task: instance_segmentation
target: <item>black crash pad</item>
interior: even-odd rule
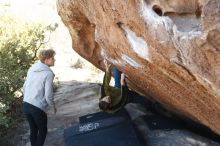
[[[130,118],[128,112],[123,108],[122,107],[119,111],[113,114],[101,111],[96,113],[89,114],[79,117],[79,122],[80,124],[85,123],[86,123],[99,120],[108,118],[117,117],[123,117],[127,119],[129,119]]]
[[[181,129],[184,129],[184,127],[180,120],[175,118],[163,116],[164,115],[153,114],[151,115],[142,116],[142,117],[146,123],[149,129],[152,130],[159,130],[157,129],[164,130]]]
[[[220,146],[219,142],[220,138],[219,136],[210,131],[205,127],[188,119],[187,121],[174,116],[170,117],[167,117],[162,115],[156,114],[151,114],[153,115],[148,115],[142,116],[142,118],[145,122],[148,128],[147,135],[147,145],[150,146],[162,145],[179,146],[190,145],[194,143],[196,145],[195,143],[200,146],[201,145]]]
[[[66,146],[142,146],[142,145],[137,136],[133,127],[132,123],[128,120],[127,120],[123,117],[110,117],[112,118],[107,118],[102,120],[94,121],[88,122],[90,123],[84,123],[64,130],[64,136],[66,144]]]

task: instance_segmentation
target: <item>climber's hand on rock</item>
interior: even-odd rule
[[[106,71],[109,71],[112,65],[109,63],[108,62],[105,58],[104,60],[104,63]]]
[[[123,72],[121,75],[121,85],[125,85],[125,74]]]

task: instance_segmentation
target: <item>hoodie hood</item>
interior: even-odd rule
[[[32,66],[29,71],[29,73],[32,72],[36,72],[49,71],[53,73],[53,71],[45,64],[40,61],[39,62],[33,65]]]

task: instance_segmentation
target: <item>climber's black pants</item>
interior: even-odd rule
[[[31,146],[43,146],[47,133],[47,114],[45,112],[38,108],[28,103],[24,102],[23,105],[23,110],[27,119],[29,123],[30,129],[30,136]]]

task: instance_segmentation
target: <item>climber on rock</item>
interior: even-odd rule
[[[111,69],[112,65],[110,64],[105,60],[104,61],[104,62],[106,70],[103,80],[103,83],[101,87],[101,96],[99,100],[99,107],[100,109],[109,113],[114,113],[121,109],[125,104],[130,103],[139,103],[144,104],[145,107],[149,105],[149,101],[146,100],[145,97],[142,96],[133,91],[129,90],[126,84],[125,79],[125,74],[120,72],[116,67],[115,69],[117,74],[114,74],[115,80],[115,84],[118,83],[120,83],[112,87],[110,86],[111,74]],[[113,72],[115,73],[114,69]]]

